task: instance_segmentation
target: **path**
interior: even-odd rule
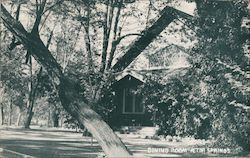
[[[4,127],[0,127],[0,148],[1,148],[28,155],[40,158],[75,158],[84,157],[88,158],[97,157],[103,154],[101,149],[95,139],[92,144],[90,137],[83,137],[81,133],[76,133],[68,130],[56,129],[34,128],[30,130],[26,130],[14,127],[10,128]],[[191,154],[186,152],[182,153],[174,152],[166,152],[166,150],[171,149],[185,149],[193,147],[204,146],[204,142],[198,141],[173,142],[145,139],[140,138],[138,135],[124,135],[119,135],[130,151],[132,151],[136,157],[184,157],[199,157],[208,156],[207,154],[201,153]],[[209,156],[216,156],[216,154],[209,154]]]

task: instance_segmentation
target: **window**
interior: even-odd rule
[[[130,88],[126,88],[124,89],[123,90],[123,113],[126,114],[143,114],[144,112],[144,108],[142,102],[142,98],[137,94],[136,94],[134,90]]]

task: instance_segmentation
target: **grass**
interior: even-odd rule
[[[41,158],[72,158],[87,157],[85,158],[99,157],[104,154],[101,148],[95,140],[90,137],[82,136],[82,133],[77,133],[73,131],[64,129],[46,128],[34,127],[29,130],[22,129],[17,127],[0,127],[0,147],[6,150]],[[187,139],[182,139],[178,141],[156,140],[143,138],[139,135],[133,134],[117,134],[122,140],[131,152],[137,157],[227,157],[234,156],[233,153],[229,153],[223,154],[222,152],[216,153],[216,151],[210,152],[205,151],[206,147],[207,141]],[[3,158],[3,151],[0,150]],[[5,153],[5,157],[7,157],[6,152]]]

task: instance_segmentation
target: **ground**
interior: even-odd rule
[[[58,158],[62,157],[65,158],[84,157],[88,158],[95,157],[101,157],[103,153],[100,147],[96,141],[90,137],[82,136],[82,133],[77,133],[73,131],[64,129],[49,128],[33,127],[29,130],[22,129],[17,127],[0,127],[0,157],[27,157],[27,155],[40,158]],[[190,139],[180,139],[182,140],[175,139],[160,141],[162,140],[146,139],[140,135],[136,134],[118,134],[131,152],[137,157],[195,157],[214,156],[218,157],[225,156],[232,156],[232,154],[223,154],[220,152],[228,152],[225,150],[221,151],[215,155],[216,151],[203,152],[203,148],[205,151],[205,144],[210,143],[206,141]]]

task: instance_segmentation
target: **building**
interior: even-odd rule
[[[147,112],[145,105],[142,102],[142,96],[136,91],[139,85],[146,84],[147,76],[153,73],[158,73],[164,75],[166,79],[170,76],[174,74],[183,72],[183,70],[189,67],[188,60],[187,62],[188,55],[186,50],[176,45],[170,45],[160,50],[153,54],[143,54],[148,57],[140,57],[136,59],[126,70],[116,75],[116,81],[113,85],[113,89],[115,94],[115,103],[116,107],[112,117],[113,119],[112,124],[119,127],[122,126],[152,126],[153,124],[152,122],[153,114]],[[144,60],[143,68],[135,64],[140,63],[140,59]]]

